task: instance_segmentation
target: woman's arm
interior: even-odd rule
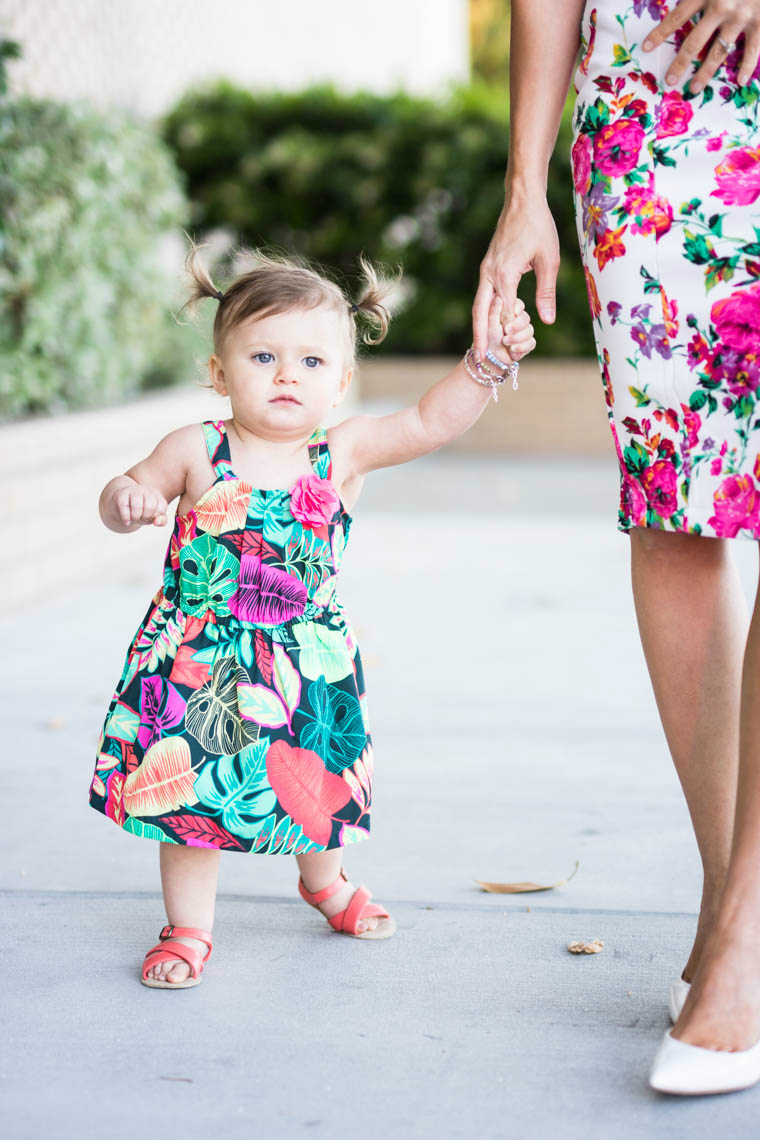
[[[579,51],[583,0],[512,0],[512,22],[510,53],[510,125],[508,161],[505,184],[505,204],[480,271],[480,284],[473,307],[474,345],[481,357],[485,350],[489,309],[494,295],[500,298],[504,313],[513,312],[520,277],[532,268],[537,277],[536,302],[542,321],[552,323],[555,316],[555,287],[559,261],[559,245],[555,226],[546,201],[548,164],[555,144],[562,112]]]
[[[417,404],[390,415],[380,417],[360,416],[350,418],[331,430],[330,447],[339,475],[337,481],[344,485],[372,470],[409,461],[436,450],[460,435],[475,423],[491,398],[491,389],[475,382],[461,362],[453,371],[426,391]],[[494,302],[488,324],[487,345],[499,359],[518,361],[535,347],[532,327],[523,302],[518,300],[516,314],[505,330],[500,323],[501,307]],[[508,342],[509,351],[503,346]]]

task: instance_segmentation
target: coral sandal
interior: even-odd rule
[[[396,931],[397,927],[395,922],[381,906],[370,903],[371,894],[365,886],[360,886],[355,892],[347,907],[328,919],[329,924],[338,932],[362,939],[384,939],[392,936]],[[308,892],[300,876],[298,885],[299,891],[304,900],[312,906],[319,909],[319,904],[333,896],[347,880],[345,873],[342,869],[338,878],[328,887],[315,893]],[[357,928],[361,921],[375,917],[381,919],[374,929],[361,932]]]
[[[195,928],[166,925],[159,934],[159,943],[146,953],[142,968],[140,981],[145,985],[152,988],[182,989],[196,986],[201,983],[204,966],[212,954],[212,938],[211,933]],[[146,976],[147,972],[154,966],[163,962],[175,962],[184,961],[190,966],[191,975],[182,982],[173,982]],[[208,949],[205,955],[201,955],[200,951],[175,940],[181,937],[195,938],[205,943]],[[167,941],[174,944],[170,946],[166,945]]]

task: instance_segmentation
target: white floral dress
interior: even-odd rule
[[[663,78],[690,24],[650,54],[641,50],[642,42],[668,8],[663,0],[598,0],[586,4],[582,25],[582,60],[577,71],[572,160],[578,230],[599,358],[621,474],[620,528],[643,526],[718,537],[760,538],[760,102],[760,65],[746,88],[736,85],[743,39],[704,90],[694,97],[686,86],[700,63],[688,71],[680,88],[668,89]]]

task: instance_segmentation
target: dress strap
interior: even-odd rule
[[[231,468],[229,442],[224,420],[218,421],[203,421],[202,425],[209,458],[217,478],[229,477],[233,474]]]
[[[309,456],[315,474],[322,478],[330,478],[332,466],[327,437],[327,430],[320,425],[312,434],[307,443]]]

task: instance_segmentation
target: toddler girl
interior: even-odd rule
[[[180,427],[161,440],[150,455],[105,485],[100,498],[101,519],[110,529],[126,534],[146,525],[166,526],[170,501],[179,499],[162,582],[132,642],[105,720],[90,797],[92,806],[135,835],[160,840],[160,864],[167,923],[143,962],[141,981],[151,987],[182,988],[198,985],[210,953],[220,851],[294,854],[300,870],[299,889],[304,900],[321,910],[335,930],[360,938],[387,938],[396,924],[364,887],[353,888],[342,870],[342,847],[369,835],[372,759],[362,665],[350,626],[335,593],[353,507],[368,471],[417,458],[442,446],[472,425],[515,364],[536,342],[522,302],[505,330],[492,308],[487,362],[472,354],[404,411],[376,418],[357,415],[326,431],[321,422],[345,395],[351,382],[359,320],[376,329],[364,342],[377,344],[387,332],[389,314],[384,302],[393,286],[362,259],[363,289],[353,304],[335,284],[306,264],[262,255],[222,293],[215,287],[194,249],[187,263],[194,283],[191,303],[207,297],[218,303],[209,369],[212,386],[231,401],[230,418]]]

